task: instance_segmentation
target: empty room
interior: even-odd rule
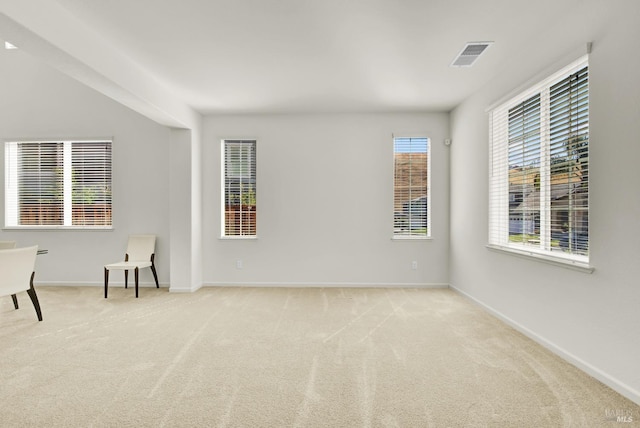
[[[0,427],[174,427],[596,427],[640,424],[640,170],[635,161],[640,158],[640,3],[636,0],[325,1],[297,0],[0,0],[0,375]]]

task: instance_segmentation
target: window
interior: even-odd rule
[[[425,137],[395,137],[394,143],[394,237],[399,238],[429,237],[430,222],[429,215],[429,139]]]
[[[491,137],[489,245],[501,248],[524,251],[529,254],[548,256],[577,264],[588,264],[589,242],[588,214],[589,182],[589,96],[588,65],[585,57],[517,97],[491,111],[490,116]]]
[[[112,224],[111,191],[111,141],[20,141],[5,143],[5,227],[48,228],[64,227],[75,228],[110,228]]]
[[[223,211],[222,236],[227,237],[256,237],[256,140],[223,140]]]

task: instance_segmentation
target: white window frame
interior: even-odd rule
[[[257,175],[256,171],[257,163],[257,139],[253,138],[229,138],[221,140],[221,212],[220,239],[257,239]],[[253,226],[249,225],[247,230],[242,223],[243,215],[244,211],[240,211],[240,217],[241,221],[239,234],[227,234],[227,227],[227,161],[226,150],[227,144],[247,144],[253,145],[253,158],[249,158],[249,166],[247,170],[242,170],[239,175],[233,176],[242,182],[247,179],[250,184],[253,180],[253,188],[249,189],[254,193],[247,196],[253,203],[253,213],[248,213],[249,218],[254,217]],[[239,197],[242,202],[245,198],[241,188]],[[244,205],[241,201],[240,206]]]
[[[392,235],[392,240],[428,240],[432,238],[431,216],[431,160],[432,156],[431,145],[431,139],[423,134],[393,134],[392,143],[393,174],[392,178],[393,188],[393,197],[392,202],[393,212]],[[396,147],[396,141],[401,139],[420,140],[426,140],[426,167],[427,171],[426,208],[426,233],[413,232],[412,226],[413,222],[411,215],[412,210],[409,208],[409,217],[408,221],[409,227],[408,231],[403,230],[398,227],[398,221],[397,217],[399,213],[396,206],[396,187],[395,183],[396,171]],[[409,197],[410,202],[413,198]]]
[[[584,56],[514,97],[489,111],[489,225],[488,248],[543,261],[588,272],[594,271],[589,262],[589,255],[571,254],[553,250],[551,244],[550,217],[551,213],[550,168],[549,89],[558,82],[588,66],[588,56]],[[509,158],[508,154],[509,144],[508,122],[506,118],[513,107],[536,95],[540,93],[540,161],[539,172],[540,234],[539,243],[525,244],[509,241]]]
[[[113,208],[112,187],[112,139],[98,138],[94,139],[82,139],[10,140],[4,141],[5,172],[4,177],[5,192],[4,197],[5,208],[3,229],[34,230],[113,230],[113,218],[110,214],[111,223],[107,225],[97,225],[73,224],[73,147],[75,143],[108,144],[109,148],[108,153],[109,172],[108,181],[104,183],[108,188],[108,206],[111,213]],[[62,224],[57,225],[53,224],[36,225],[32,224],[20,224],[18,204],[19,198],[18,149],[18,145],[24,143],[31,143],[35,144],[52,143],[62,144],[63,172],[62,170],[63,200]]]

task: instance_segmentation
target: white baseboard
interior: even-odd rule
[[[544,347],[576,367],[609,387],[630,400],[640,405],[640,392],[616,378],[608,374],[602,370],[590,364],[559,346],[527,328],[486,304],[454,286],[450,285],[451,289],[480,306],[513,328]]]
[[[170,286],[169,291],[171,293],[191,293],[195,292],[201,288],[202,288],[202,285],[196,285],[198,286],[186,287],[182,287]]]
[[[34,285],[37,287],[58,286],[81,287],[104,287],[104,282],[71,281],[35,281]],[[139,287],[151,287],[155,288],[156,286],[155,282],[139,282]],[[113,281],[109,281],[109,287],[124,287],[124,282]],[[161,282],[159,284],[161,288],[166,288],[170,284]],[[129,281],[128,286],[131,287],[135,287],[135,283],[133,281]]]
[[[168,287],[170,292],[183,293],[189,293],[194,292],[203,287],[262,287],[266,288],[273,287],[300,288],[409,288],[432,289],[446,289],[450,285],[446,283],[353,283],[347,282],[343,283],[331,282],[211,282],[202,284],[198,286],[186,287],[180,287],[172,286],[168,283],[160,282],[160,288]],[[82,286],[97,287],[104,287],[104,282],[70,281],[36,281],[34,286],[69,286],[78,287]],[[124,287],[124,281],[110,281],[108,286]],[[155,287],[155,282],[140,282],[138,287]],[[130,280],[129,287],[134,284]]]
[[[288,288],[404,288],[439,289],[448,288],[450,284],[442,283],[358,283],[314,282],[227,282],[211,282],[203,284],[204,287],[262,287],[267,288],[271,287]]]

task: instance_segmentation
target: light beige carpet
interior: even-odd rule
[[[142,288],[137,300],[132,289],[112,288],[106,301],[101,288],[43,287],[38,289],[45,321],[39,323],[27,294],[18,295],[22,307],[16,312],[9,297],[0,298],[0,427],[127,427],[163,426],[210,427],[503,427],[618,426],[613,415],[626,412],[639,422],[639,407],[484,312],[451,290],[367,289],[207,288],[192,294],[169,294],[166,289]]]

